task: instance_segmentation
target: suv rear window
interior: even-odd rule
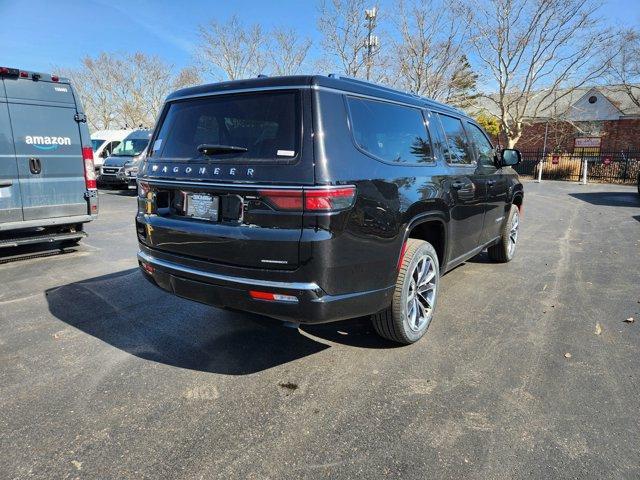
[[[151,157],[163,159],[186,160],[211,158],[198,151],[198,147],[204,144],[240,147],[248,150],[244,151],[214,153],[215,160],[290,162],[299,154],[301,130],[300,99],[299,92],[286,92],[265,92],[216,96],[174,102],[170,104],[161,128],[152,148]]]
[[[377,158],[388,162],[407,163],[428,163],[433,162],[433,157],[430,138],[420,109],[395,104],[352,97],[347,97],[351,121],[351,127],[356,144],[365,152]]]

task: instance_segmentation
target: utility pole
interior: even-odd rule
[[[379,40],[377,36],[373,35],[373,32],[376,26],[377,6],[374,6],[373,8],[365,10],[365,18],[367,22],[367,29],[368,33],[365,45],[367,49],[366,54],[366,79],[370,81],[370,77],[373,60],[373,56],[379,46]]]

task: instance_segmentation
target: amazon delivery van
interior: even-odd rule
[[[103,130],[97,131],[91,134],[91,139],[93,151],[94,165],[97,172],[102,165],[105,159],[109,157],[113,151],[133,130],[122,129],[120,130]]]
[[[67,245],[78,242],[84,235],[83,225],[96,218],[98,211],[96,180],[91,142],[84,112],[78,97],[69,80],[53,75],[0,66],[0,248],[27,243],[62,241]]]

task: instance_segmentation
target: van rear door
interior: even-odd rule
[[[303,187],[314,185],[314,172],[311,130],[310,92],[304,89],[255,91],[176,100],[166,105],[143,168],[142,180],[149,185],[155,201],[154,214],[145,218],[147,226],[139,229],[139,240],[153,248],[172,253],[236,266],[284,269],[296,268],[299,261],[299,248],[303,219],[302,197]]]
[[[0,224],[4,223],[21,221],[23,220],[21,199],[17,164],[9,119],[8,108],[4,94],[3,80],[0,78]]]
[[[4,78],[8,106],[8,110],[14,141],[24,220],[83,215],[88,213],[87,201],[84,197],[86,189],[84,175],[84,165],[82,157],[82,146],[78,122],[74,118],[77,112],[75,99],[70,84],[28,78]]]

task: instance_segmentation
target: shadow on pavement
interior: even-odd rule
[[[376,334],[368,316],[353,319],[316,325],[300,325],[300,330],[315,337],[332,342],[355,347],[376,349],[397,348],[402,346],[386,340]]]
[[[640,215],[635,216],[631,217],[638,221],[640,222]]]
[[[317,353],[329,347],[302,334],[295,328],[288,328],[281,322],[253,314],[226,311],[180,299],[156,288],[144,279],[138,270],[135,268],[50,289],[46,293],[49,310],[58,319],[115,347],[141,358],[182,368],[234,375],[244,375],[257,372]]]
[[[137,268],[127,270],[76,282],[47,290],[46,296],[50,312],[65,323],[128,353],[144,359],[183,368],[232,375],[244,375],[254,373],[317,353],[329,347],[322,340],[363,348],[391,348],[397,346],[382,339],[375,334],[368,317],[320,325],[293,326],[265,317],[248,313],[223,310],[178,298],[155,287],[143,278]]]
[[[621,192],[596,192],[570,193],[569,195],[580,200],[587,202],[594,205],[607,206],[639,207],[640,207],[640,195],[634,191],[623,191]]]
[[[469,263],[490,264],[495,264],[495,262],[489,258],[488,254],[485,250],[477,255],[467,260],[462,264],[460,265],[464,265],[464,263]]]
[[[99,187],[99,192],[102,194],[120,196],[137,196],[137,189],[133,188],[125,189],[116,189],[102,186],[104,187]]]

